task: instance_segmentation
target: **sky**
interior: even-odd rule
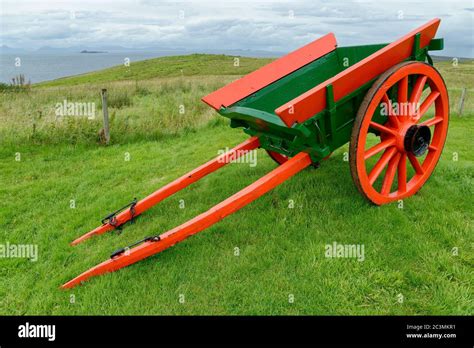
[[[244,49],[277,52],[289,52],[329,32],[334,32],[340,46],[391,42],[434,17],[442,18],[438,36],[445,38],[445,49],[437,55],[460,57],[473,57],[473,24],[474,6],[472,0],[440,0],[412,1],[354,0],[327,1],[321,0],[273,1],[258,0],[248,1],[229,0],[205,1],[196,0],[182,1],[121,0],[71,0],[67,1],[49,0],[0,0],[0,45],[31,50],[46,46],[63,48],[68,47],[98,48],[116,45],[132,48],[152,47],[160,49],[184,49],[192,51]]]

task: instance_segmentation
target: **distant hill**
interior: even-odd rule
[[[460,57],[442,56],[431,55],[433,61],[438,62],[447,61],[451,61],[455,58],[458,59],[458,62],[466,62],[471,61],[474,59],[472,58]]]
[[[83,50],[79,52],[81,53],[88,54],[103,53],[107,53],[107,51],[101,51],[87,50]]]
[[[202,54],[189,54],[191,55],[171,56],[167,56],[134,62],[130,63],[130,66],[121,65],[97,71],[74,76],[67,77],[35,84],[35,86],[67,86],[90,83],[92,84],[125,80],[144,80],[161,77],[185,76],[206,75],[244,75],[274,60],[270,58],[260,58],[240,57],[236,60],[237,56]]]
[[[27,52],[23,49],[17,48],[13,48],[6,45],[2,45],[1,47],[0,45],[0,53],[20,53]]]

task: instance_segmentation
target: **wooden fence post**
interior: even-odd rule
[[[102,102],[102,107],[104,122],[104,126],[103,130],[104,132],[105,144],[108,145],[110,141],[109,122],[108,110],[107,103],[107,89],[103,89],[101,90]]]
[[[462,88],[461,97],[459,102],[458,111],[459,116],[461,116],[463,112],[464,106],[465,97],[466,97],[467,88],[463,87],[465,88]]]

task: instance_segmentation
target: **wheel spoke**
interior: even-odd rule
[[[371,127],[379,131],[384,133],[389,134],[396,136],[397,134],[396,130],[393,129],[380,124],[372,121],[370,123],[370,127]]]
[[[438,149],[438,148],[432,145],[429,145],[428,148],[429,151],[437,151]]]
[[[392,102],[389,98],[387,94],[388,93],[385,93],[382,98],[383,102],[386,106],[387,104],[388,114],[388,119],[390,123],[394,126],[398,128],[399,124],[398,115],[394,113],[393,107],[392,106]]]
[[[407,172],[406,165],[406,155],[402,154],[398,164],[398,191],[401,193],[407,192],[406,191]]]
[[[399,122],[403,122],[408,118],[404,118],[401,116],[409,116],[404,114],[403,114],[402,110],[404,110],[402,106],[406,104],[408,101],[408,76],[403,77],[398,83],[398,110]]]
[[[385,174],[382,186],[381,193],[382,195],[386,195],[390,193],[391,191],[392,184],[396,173],[401,154],[397,152],[391,159],[388,164],[387,170]]]
[[[418,160],[413,154],[409,153],[408,152],[408,157],[411,163],[417,174],[423,174],[424,172],[424,170],[420,164]]]
[[[414,121],[417,122],[420,120],[430,107],[435,101],[439,96],[441,94],[438,92],[431,92],[430,94],[425,100],[420,107],[418,111],[418,114],[414,117]]]
[[[420,99],[423,92],[423,90],[427,80],[427,76],[419,76],[412,91],[410,99],[410,104],[413,105],[414,103],[418,103]]]
[[[419,125],[424,125],[430,127],[439,123],[443,121],[443,118],[438,116],[435,117],[425,121]]]
[[[392,137],[388,139],[383,141],[367,150],[364,155],[364,159],[366,160],[371,157],[375,155],[381,151],[395,144],[395,138]]]
[[[404,76],[398,83],[398,104],[403,103],[408,101],[408,76]]]
[[[390,160],[395,154],[396,153],[396,149],[397,148],[393,147],[384,152],[383,154],[376,164],[375,164],[368,177],[369,179],[370,184],[373,185],[376,180],[377,179],[384,168]]]

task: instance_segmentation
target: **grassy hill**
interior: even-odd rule
[[[0,171],[1,175],[0,244],[37,244],[40,251],[36,263],[23,259],[0,259],[0,314],[306,314],[310,315],[347,314],[473,314],[472,280],[473,250],[473,188],[474,156],[471,151],[474,122],[472,63],[462,63],[455,67],[444,61],[438,65],[448,85],[452,112],[447,144],[435,173],[419,194],[406,200],[402,210],[396,204],[379,207],[371,206],[359,195],[350,178],[349,165],[344,159],[348,146],[342,147],[318,169],[306,170],[250,205],[207,230],[162,253],[115,273],[92,279],[85,285],[66,292],[57,289],[62,283],[108,257],[111,252],[146,236],[163,232],[207,209],[276,167],[263,150],[258,150],[258,165],[232,164],[156,206],[119,234],[111,233],[96,237],[76,247],[69,246],[70,241],[100,224],[100,218],[137,197],[141,198],[189,170],[216,156],[218,150],[233,146],[246,138],[242,131],[228,127],[228,123],[200,101],[201,97],[238,77],[267,63],[267,59],[240,58],[240,67],[235,66],[233,57],[208,55],[161,58],[40,84],[22,92],[3,91],[0,95]],[[364,244],[366,260],[324,258],[325,245],[335,242],[346,244]],[[55,116],[56,104],[65,101],[95,103],[96,119]],[[113,143],[107,147],[99,144],[98,131],[101,127],[100,88],[108,88]],[[465,87],[469,89],[464,113],[461,118],[456,113],[460,90]]]
[[[179,56],[163,57],[130,63],[130,65],[117,66],[99,71],[84,74],[50,81],[38,84],[38,86],[69,86],[81,84],[112,82],[125,80],[138,81],[156,78],[187,76],[230,75],[243,75],[248,73],[271,61],[273,59],[263,58],[235,57],[223,55],[195,54]]]

